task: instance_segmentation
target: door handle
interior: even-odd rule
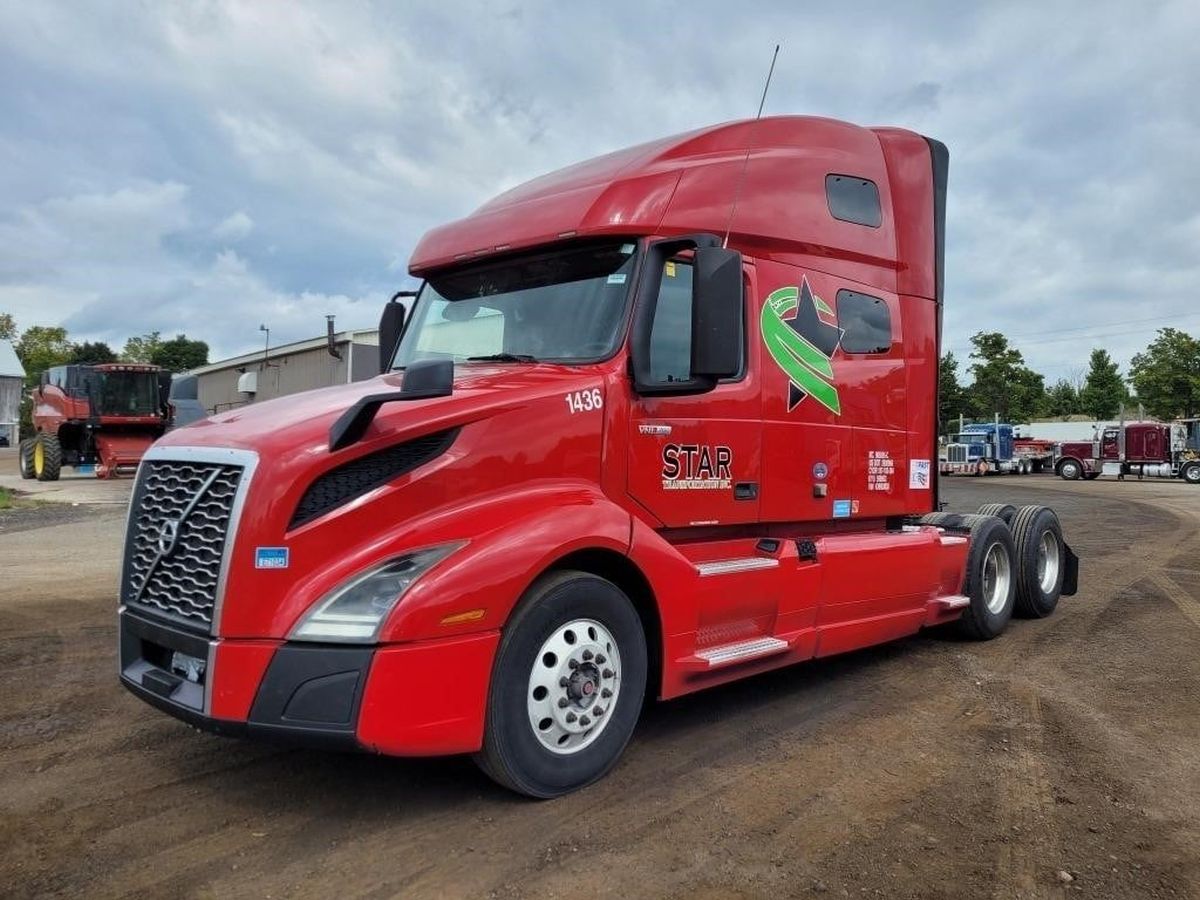
[[[735,500],[753,500],[758,498],[758,483],[754,482],[739,482],[734,485],[734,492]]]

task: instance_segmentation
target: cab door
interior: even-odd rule
[[[633,397],[630,414],[628,490],[632,497],[668,528],[756,523],[759,517],[761,430],[761,402],[754,341],[744,346],[741,375],[718,383],[713,390],[700,394]],[[675,260],[665,264],[651,331],[650,364],[653,380],[665,384],[689,379],[691,344],[692,264],[686,260]],[[751,277],[743,304],[743,322],[747,321],[753,282]],[[747,322],[743,333],[751,333]]]

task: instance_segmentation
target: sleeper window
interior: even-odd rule
[[[836,298],[838,322],[843,331],[841,347],[845,353],[881,354],[890,351],[892,339],[890,311],[887,305],[882,299],[848,290],[839,290]]]

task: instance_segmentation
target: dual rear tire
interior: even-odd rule
[[[987,504],[975,515],[936,513],[923,517],[922,522],[966,533],[970,540],[963,591],[970,601],[959,622],[960,629],[969,637],[980,640],[989,640],[999,635],[1014,615],[1026,618],[1043,618],[1054,612],[1063,589],[1067,555],[1058,518],[1051,509],[1040,506],[1015,507],[1005,504]]]

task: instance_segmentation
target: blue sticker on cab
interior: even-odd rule
[[[255,569],[284,569],[289,567],[289,547],[257,547],[255,554]]]
[[[852,508],[850,500],[835,500],[833,504],[833,512],[832,514],[834,518],[841,518],[850,517]]]

